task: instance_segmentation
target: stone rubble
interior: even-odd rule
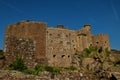
[[[106,71],[102,72],[100,71],[95,73],[97,74],[93,74],[88,72],[84,72],[70,71],[68,72],[67,70],[65,73],[65,71],[55,74],[48,72],[44,71],[39,73],[39,75],[33,75],[27,74],[17,71],[4,70],[0,70],[0,80],[110,80],[111,76],[111,75],[110,71],[108,74]]]

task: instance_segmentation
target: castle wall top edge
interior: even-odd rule
[[[46,22],[33,21],[25,20],[24,21],[18,22],[17,22],[13,24],[8,25],[8,27],[10,27],[16,25],[20,25],[18,24],[22,25],[32,23],[36,24],[40,24],[47,25],[45,26],[49,29],[51,29],[64,30],[76,31],[80,31],[86,27],[84,26],[88,26],[91,27],[91,25],[90,24],[86,24],[78,30],[71,30],[63,26],[63,28],[55,27],[48,27]],[[58,26],[61,26],[63,24],[58,24]]]
[[[95,36],[100,36],[104,35],[108,36],[108,34],[101,33],[99,34],[92,35]]]
[[[47,23],[45,22],[31,21],[25,20],[26,21],[17,22],[13,24],[8,25],[8,27],[11,26],[21,24],[27,24],[31,23],[40,24],[47,25]]]

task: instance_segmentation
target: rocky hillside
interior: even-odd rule
[[[55,74],[54,74],[50,72],[45,71],[41,72],[37,75],[31,75],[27,74],[17,71],[11,70],[13,71],[7,70],[0,70],[0,80],[115,80],[114,76],[113,78],[111,74],[112,73],[106,72],[99,72],[98,74],[94,74],[89,72],[85,72],[71,71],[65,71]]]
[[[118,80],[120,80],[120,51],[118,50],[113,50],[112,48],[111,52],[112,54],[111,55],[113,64],[115,65],[112,67],[111,68],[112,73],[115,75]]]
[[[35,70],[29,70],[27,69],[23,70],[16,69],[16,64],[18,63],[13,63],[11,68],[3,68],[4,63],[4,59],[3,52],[1,51],[0,65],[3,65],[1,66],[0,75],[0,80],[120,80],[120,51],[115,50],[111,50],[111,52],[110,52],[106,50],[102,51],[102,48],[101,50],[89,48],[90,49],[87,49],[82,52],[77,52],[74,56],[73,54],[72,62],[73,60],[72,64],[74,67],[61,68],[43,67],[38,66],[40,67],[35,68]],[[17,64],[17,68],[21,68],[18,66]],[[17,70],[13,70],[11,69],[15,69]],[[18,61],[19,63],[19,60]]]

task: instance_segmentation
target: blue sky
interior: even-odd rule
[[[81,28],[85,24],[91,24],[92,32],[94,34],[104,33],[109,35],[110,40],[111,48],[120,50],[120,36],[119,38],[120,32],[120,0],[0,0],[0,49],[3,49],[4,42],[4,38],[6,27],[7,25],[22,21],[23,20],[29,20],[34,21],[47,22],[48,27],[52,26],[56,27],[57,24],[62,24],[70,29],[77,30]]]

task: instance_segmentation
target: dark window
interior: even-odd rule
[[[78,34],[78,36],[87,36],[87,34],[81,33],[82,34]]]
[[[105,42],[106,44],[106,41]]]
[[[62,42],[64,41],[60,41],[60,44],[64,43]]]
[[[71,41],[74,42],[74,40]]]
[[[60,56],[63,58],[65,55]]]
[[[58,37],[60,37],[60,34],[58,34]]]
[[[68,35],[65,36],[68,37]]]
[[[99,44],[99,42],[95,42],[98,44]]]
[[[92,44],[89,45],[92,46]]]
[[[52,34],[48,34],[51,36],[52,36]]]
[[[103,48],[101,46],[98,50],[99,53],[102,53],[103,52]]]
[[[71,55],[68,55],[68,59],[70,56]]]
[[[57,55],[53,55],[54,59],[56,56]]]
[[[87,36],[87,34],[83,34],[83,36]]]

